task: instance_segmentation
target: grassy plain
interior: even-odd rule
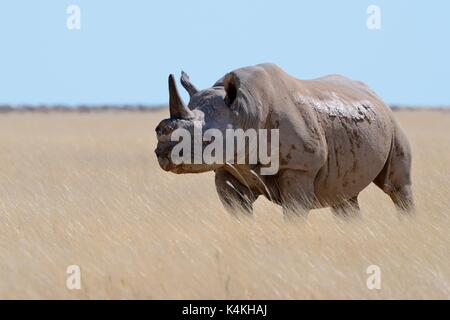
[[[154,128],[167,111],[143,112],[105,112],[96,113],[9,113],[0,115],[0,298],[116,298],[267,299],[372,298],[450,298],[450,113],[435,111],[398,111],[396,115],[411,140],[413,151],[413,189],[417,204],[417,216],[410,219],[400,219],[390,199],[372,184],[361,195],[362,218],[349,223],[335,220],[328,209],[313,210],[305,224],[290,224],[283,221],[280,208],[262,199],[256,201],[254,221],[239,221],[229,216],[222,207],[216,194],[212,173],[179,176],[161,171],[153,152],[156,142]],[[80,265],[82,290],[67,290],[66,285],[68,265]],[[382,286],[380,290],[368,290],[366,268],[371,265],[380,266]]]

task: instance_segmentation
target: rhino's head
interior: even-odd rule
[[[213,87],[203,90],[199,90],[189,81],[189,77],[182,71],[181,81],[182,85],[188,92],[190,96],[190,100],[187,106],[183,101],[178,92],[174,76],[170,75],[168,80],[169,84],[169,100],[170,118],[162,120],[156,128],[158,143],[157,147],[155,151],[159,163],[162,169],[176,173],[191,173],[208,171],[213,170],[223,165],[224,161],[221,163],[207,164],[203,160],[199,163],[177,163],[172,157],[172,152],[174,148],[179,142],[180,136],[172,142],[174,132],[181,131],[176,129],[183,129],[190,134],[192,146],[190,155],[181,155],[194,159],[195,154],[201,153],[210,142],[203,142],[200,148],[195,149],[194,144],[194,130],[201,130],[204,134],[209,129],[215,129],[221,132],[223,137],[225,137],[225,129],[233,129],[242,128],[242,118],[239,114],[236,104],[238,90],[234,77],[230,76],[218,81]]]

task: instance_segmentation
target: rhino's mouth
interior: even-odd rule
[[[205,166],[197,164],[196,165],[184,164],[173,164],[169,159],[165,158],[158,158],[158,162],[161,168],[165,171],[174,173],[178,174],[187,173],[199,173],[209,171],[209,169]]]
[[[182,173],[184,172],[183,167],[186,165],[182,163],[180,164],[174,164],[171,159],[170,155],[172,150],[172,148],[165,145],[164,146],[158,145],[159,146],[155,149],[155,153],[157,157],[159,165],[165,171],[176,173]]]
[[[172,149],[166,146],[163,146],[159,144],[158,145],[154,152],[155,152],[156,156],[157,156],[158,162],[161,168],[166,171],[172,171],[176,166],[170,159],[170,152]]]
[[[187,173],[199,173],[206,172],[210,170],[210,166],[203,164],[186,164],[188,163],[175,164],[171,161],[170,156],[170,151],[166,151],[167,149],[162,150],[158,148],[155,151],[160,167],[165,171],[174,173],[178,174]]]
[[[174,164],[167,158],[158,157],[158,162],[161,168],[166,171],[173,171],[176,167],[176,165]]]

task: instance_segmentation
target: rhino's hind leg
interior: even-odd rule
[[[415,208],[411,187],[411,185],[404,185],[400,186],[395,187],[388,193],[396,206],[401,212],[406,213],[413,213],[415,209]]]
[[[375,180],[374,183],[387,194],[391,198],[395,205],[398,210],[403,213],[413,213],[415,209],[415,205],[411,188],[411,184],[399,184],[393,181],[388,184],[382,184],[378,182],[380,181]]]
[[[346,219],[353,218],[359,216],[360,212],[360,209],[358,201],[357,196],[354,197],[350,199],[346,200],[345,200],[338,204],[331,207],[333,214],[337,217]]]
[[[244,214],[247,215],[252,215],[253,211],[253,204],[259,195],[256,194],[246,186],[241,183],[229,173],[226,170],[220,169],[215,172],[215,183],[217,192],[220,199],[227,211],[234,215]]]
[[[396,136],[393,141],[390,153],[386,163],[383,169],[373,182],[391,198],[398,210],[404,213],[413,213],[415,208],[411,185],[411,152],[409,144],[403,132],[397,127]]]

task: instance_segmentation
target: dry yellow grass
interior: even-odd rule
[[[257,202],[254,221],[239,221],[228,216],[215,193],[213,174],[189,175],[173,175],[160,170],[153,152],[155,145],[154,126],[167,113],[33,114],[2,114],[0,120],[0,298],[213,298],[265,298],[274,299],[333,298],[450,298],[450,113],[417,111],[396,113],[412,142],[414,189],[418,210],[416,218],[400,220],[390,199],[372,185],[361,194],[362,219],[347,223],[334,219],[328,209],[312,211],[306,224],[290,224],[283,221],[280,208],[262,199]],[[66,267],[73,264],[80,265],[82,273],[82,289],[70,291],[66,287]],[[366,268],[373,263],[381,268],[382,289],[369,291],[366,286]]]

